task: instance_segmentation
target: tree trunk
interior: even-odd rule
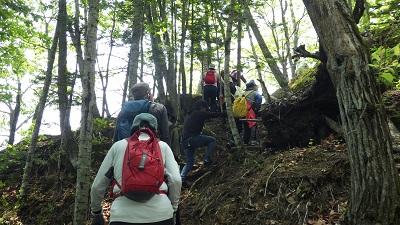
[[[33,121],[34,125],[27,156],[20,188],[20,199],[24,200],[27,196],[27,187],[31,176],[32,162],[36,149],[37,142],[39,134],[43,113],[47,100],[47,98],[52,78],[52,72],[56,54],[58,41],[59,30],[58,21],[57,23],[55,33],[53,39],[52,45],[48,53],[47,69],[43,87],[43,90],[39,100],[39,102],[35,110]]]
[[[13,145],[15,140],[15,136],[17,128],[18,119],[20,114],[21,108],[21,101],[22,93],[21,86],[21,82],[18,82],[18,87],[16,99],[15,106],[13,110],[11,110],[10,117],[10,130],[8,143],[9,145]]]
[[[166,81],[166,91],[167,91],[169,95],[169,99],[173,108],[178,110],[178,97],[176,79],[176,69],[175,65],[176,60],[175,56],[176,48],[176,44],[174,41],[174,32],[171,28],[171,38],[168,32],[164,32],[165,44],[167,47],[168,45],[167,52],[168,68],[165,79]],[[168,19],[166,16],[167,13],[165,12],[166,8],[167,7],[163,8],[160,8],[160,14],[161,14],[164,21],[167,21]],[[173,10],[171,9],[170,11],[172,15],[174,14]],[[173,23],[173,18],[171,18],[171,23]],[[174,5],[174,2],[169,3]],[[165,103],[167,102],[166,100]]]
[[[106,70],[105,72],[105,76],[103,77],[101,72],[99,70],[99,75],[101,80],[102,86],[102,107],[101,116],[103,119],[106,113],[107,117],[107,118],[111,118],[111,115],[108,107],[107,96],[107,92],[109,77],[109,69],[112,52],[114,44],[114,36],[113,34],[115,30],[116,20],[116,9],[114,8],[112,12],[112,25],[110,33],[109,52],[107,60]]]
[[[288,5],[287,1],[280,0],[281,16],[283,29],[285,38],[284,43],[284,47],[282,51],[281,67],[285,69],[283,69],[283,73],[288,80],[289,78],[287,64],[291,65],[290,66],[290,68],[294,68],[293,61],[292,61],[290,56],[292,51],[290,47],[291,35],[289,34],[289,30],[288,23],[286,20],[286,14],[288,6]],[[295,70],[291,70],[291,77],[293,77],[294,71]]]
[[[240,19],[239,17],[237,31],[238,32],[237,37],[237,62],[236,66],[237,74],[236,72],[237,86],[241,87],[241,81],[240,76],[242,75],[241,71],[243,70],[241,63],[241,54],[242,46],[241,48],[242,36],[242,22],[241,15],[243,14],[240,14]]]
[[[132,86],[138,82],[138,71],[140,51],[140,43],[143,31],[144,16],[143,11],[144,13],[144,2],[142,1],[133,1],[133,9],[134,11],[133,16],[132,33],[132,37],[131,35],[132,40],[130,49],[129,62],[128,72],[129,78],[128,90],[129,92],[132,87]]]
[[[374,75],[369,67],[370,59],[369,51],[363,43],[357,27],[352,16],[351,11],[344,0],[323,0],[319,1],[309,0],[303,0],[321,43],[323,49],[327,56],[327,68],[336,90],[340,111],[343,130],[349,152],[351,171],[351,190],[347,218],[350,224],[361,224],[365,225],[380,224],[399,224],[394,222],[396,209],[399,209],[400,197],[399,177],[393,160],[391,140],[385,113],[381,106],[382,100],[380,94],[377,90],[377,86]]]
[[[59,40],[58,68],[57,84],[58,88],[58,95],[60,119],[61,134],[63,135],[67,129],[71,129],[69,122],[65,121],[66,117],[65,114],[67,110],[68,106],[68,90],[67,92],[69,82],[68,81],[69,76],[67,70],[67,36],[66,38],[67,22],[66,0],[59,0],[59,12],[57,20],[59,21],[59,33],[60,31]]]
[[[186,96],[187,90],[186,76],[185,69],[185,46],[187,27],[188,21],[188,17],[186,1],[183,1],[182,6],[182,16],[181,20],[182,24],[181,30],[180,49],[180,51],[179,72],[182,84],[182,94]]]
[[[68,27],[69,31],[75,50],[77,54],[77,59],[80,77],[84,74],[84,64],[83,53],[81,43],[81,29],[79,26],[80,22],[79,17],[80,19],[80,14],[79,10],[80,10],[79,4],[79,0],[74,0],[75,7],[75,11],[73,23],[73,28],[70,26]],[[93,116],[96,118],[100,118],[100,113],[97,106],[96,99],[96,95],[94,92],[93,99],[95,105],[93,111]],[[84,17],[85,24],[87,24],[87,19],[88,18]],[[86,13],[86,8],[84,10]]]
[[[188,25],[188,10],[189,12],[187,1],[183,1],[182,4],[181,27],[180,49],[179,72],[179,79],[177,80],[181,81],[182,88],[180,87],[178,82],[178,93],[179,95],[179,90],[182,90],[182,95],[186,96],[187,92],[186,72],[185,71],[185,48],[186,36]],[[177,115],[180,115],[181,107],[181,102],[179,97],[177,104],[178,108],[177,106],[175,113],[176,117],[180,122],[180,117]]]
[[[152,5],[146,5],[146,12],[148,23],[155,27],[152,29],[151,34],[152,58],[155,65],[155,79],[157,86],[158,93],[158,97],[161,103],[165,103],[166,97],[163,83],[163,79],[166,75],[168,71],[165,60],[165,56],[161,47],[162,43],[160,35],[157,33],[158,29],[156,24],[158,23],[156,9],[154,4]]]
[[[265,42],[251,13],[246,1],[243,1],[243,5],[244,13],[247,17],[250,28],[251,27],[255,37],[260,47],[263,54],[266,59],[271,70],[275,78],[282,89],[285,93],[286,94],[290,93],[290,89],[288,85],[288,81],[284,76],[280,70],[275,59],[274,59]]]
[[[79,166],[77,172],[77,178],[74,211],[74,219],[73,224],[76,225],[86,224],[87,220],[86,216],[87,214],[89,194],[90,182],[91,160],[93,119],[94,99],[93,99],[95,80],[95,68],[96,54],[97,30],[99,11],[99,1],[95,0],[89,1],[89,5],[87,31],[87,35],[85,43],[85,70],[82,77],[83,87],[82,97],[81,120],[79,150]]]
[[[299,34],[299,27],[300,21],[296,21],[296,16],[293,5],[293,0],[289,0],[290,13],[291,17],[292,31],[292,44],[293,48],[297,47],[298,46]],[[296,76],[296,64],[290,57],[289,59],[291,62],[291,70],[292,78]],[[302,18],[301,16],[300,18]]]
[[[236,146],[240,149],[242,148],[243,144],[242,138],[241,138],[237,128],[236,125],[235,120],[233,116],[231,96],[229,83],[230,81],[229,67],[230,57],[230,47],[232,35],[233,18],[235,13],[234,8],[236,3],[235,0],[231,0],[230,5],[229,12],[229,16],[227,22],[227,27],[225,39],[225,50],[224,73],[224,92],[226,99],[225,98],[226,106],[226,111],[228,116],[228,120],[231,130],[235,143]]]
[[[58,87],[59,109],[60,115],[61,141],[60,150],[59,155],[65,154],[74,167],[78,166],[76,162],[77,156],[77,144],[74,137],[70,124],[70,110],[71,106],[68,100],[68,86],[70,83],[69,79],[70,75],[67,70],[67,34],[66,36],[67,28],[67,17],[66,0],[59,0],[59,13],[58,17],[59,25],[59,44],[58,67],[58,78],[57,83]],[[60,159],[64,157],[59,157]]]
[[[261,68],[260,68],[257,54],[254,46],[250,29],[251,28],[247,25],[248,34],[251,48],[256,66],[258,77],[258,81],[260,82],[262,90],[263,95],[267,103],[271,103],[271,98],[266,86],[264,80],[262,76]]]

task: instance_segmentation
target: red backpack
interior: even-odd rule
[[[118,197],[119,195],[123,195],[132,200],[143,202],[148,200],[156,194],[160,194],[159,189],[164,180],[164,166],[161,152],[157,137],[155,135],[149,128],[140,129],[133,134],[128,140],[128,144],[124,155],[122,173],[122,184],[119,184],[115,179],[113,183],[121,189],[121,193],[117,195],[113,195],[113,197]],[[141,132],[147,133],[150,137],[148,140],[139,140],[139,136]]]
[[[214,72],[212,71],[207,71],[207,72],[204,78],[204,83],[207,84],[215,84],[216,82],[216,77]]]

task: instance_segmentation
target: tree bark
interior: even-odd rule
[[[185,46],[186,36],[188,24],[188,15],[187,11],[189,10],[187,6],[187,1],[183,1],[182,6],[182,12],[181,21],[182,25],[181,29],[180,48],[180,55],[179,68],[179,72],[182,84],[182,94],[186,96],[187,90],[186,76],[185,69]]]
[[[56,54],[59,34],[59,27],[57,22],[56,28],[53,39],[52,45],[48,53],[48,57],[46,74],[43,87],[43,90],[39,100],[39,102],[35,110],[33,121],[34,125],[27,156],[20,188],[20,199],[23,200],[27,197],[27,188],[29,180],[31,174],[32,164],[33,157],[36,151],[37,144],[43,113],[47,100],[47,98],[52,78],[52,72]]]
[[[327,67],[332,81],[335,87],[340,109],[342,127],[349,153],[351,170],[351,188],[347,219],[350,224],[361,224],[365,225],[380,224],[388,225],[395,224],[395,213],[400,204],[400,190],[398,173],[394,165],[390,135],[384,109],[380,107],[382,100],[376,84],[375,77],[369,67],[370,59],[370,54],[363,42],[351,12],[345,0],[323,0],[319,1],[309,0],[303,0],[321,43],[323,49],[327,56]]]
[[[285,94],[289,94],[290,93],[290,89],[288,85],[288,81],[284,76],[280,70],[275,59],[273,57],[265,42],[251,13],[249,7],[246,2],[247,1],[243,1],[243,6],[244,12],[247,17],[248,23],[251,28],[264,56],[265,57],[272,72],[275,78],[282,89],[285,93]]]
[[[153,5],[146,5],[146,13],[147,19],[149,24],[152,24],[152,26],[155,26],[150,33],[151,33],[152,58],[155,65],[155,80],[157,85],[158,95],[159,100],[161,103],[165,103],[166,98],[164,89],[163,80],[167,75],[168,70],[165,59],[166,58],[161,48],[162,42],[161,38],[157,31],[158,31],[157,26],[158,21],[157,16],[156,7],[153,3]]]
[[[169,32],[164,32],[165,45],[168,46],[166,49],[167,54],[168,68],[165,79],[166,81],[166,90],[168,94],[168,98],[171,104],[174,109],[178,109],[178,97],[176,80],[176,68],[175,63],[177,59],[175,57],[175,53],[177,49],[174,40],[174,32],[172,28],[171,31],[171,38]],[[168,21],[168,18],[166,17],[167,13],[165,12],[166,8],[167,7],[161,7],[160,10],[160,14],[161,14],[164,21]],[[172,9],[170,10],[173,16],[175,14],[174,13]],[[171,22],[173,25],[173,18],[171,18]],[[174,5],[174,2],[169,3]],[[165,103],[167,102],[166,100]]]
[[[260,82],[262,90],[263,95],[267,103],[271,103],[271,98],[264,81],[262,75],[261,69],[259,65],[258,56],[257,56],[255,48],[253,42],[251,33],[250,28],[247,23],[247,27],[250,44],[252,51],[254,59],[256,66],[258,78],[259,83]]]
[[[20,114],[21,108],[21,101],[22,93],[21,86],[21,82],[18,82],[17,96],[16,97],[15,105],[14,109],[11,110],[10,117],[10,130],[8,142],[9,145],[13,145],[15,140],[15,136],[17,128],[18,119]]]
[[[78,148],[77,143],[74,137],[70,124],[70,112],[71,106],[68,100],[68,87],[70,84],[70,75],[67,69],[67,34],[66,36],[67,28],[67,17],[66,0],[59,0],[59,14],[57,20],[61,22],[59,22],[60,27],[59,28],[59,44],[58,67],[58,78],[57,83],[58,87],[59,109],[60,115],[61,141],[59,156],[59,161],[64,157],[61,157],[64,152],[68,159],[76,169],[77,163],[77,156]],[[71,94],[73,91],[71,89]],[[61,164],[61,161],[58,162]]]
[[[233,114],[230,87],[229,83],[230,81],[229,65],[230,59],[230,49],[232,34],[233,18],[235,13],[234,10],[236,4],[236,0],[231,0],[229,8],[229,16],[227,22],[227,27],[224,45],[225,52],[224,69],[224,90],[226,107],[226,111],[228,116],[228,120],[234,140],[235,144],[239,150],[243,147],[243,142],[238,131]]]
[[[132,40],[130,49],[129,62],[128,73],[129,79],[128,90],[129,92],[132,87],[132,86],[138,82],[138,71],[140,51],[140,43],[143,32],[143,29],[142,29],[144,21],[144,2],[142,1],[133,1],[133,9],[134,11],[133,15],[132,34],[131,38]]]
[[[59,0],[59,12],[57,20],[59,21],[59,33],[60,31],[59,40],[58,68],[57,84],[58,88],[58,101],[59,106],[60,120],[61,134],[64,135],[65,131],[69,129],[70,130],[69,118],[66,118],[66,114],[68,107],[68,90],[67,92],[69,81],[69,76],[67,70],[67,36],[66,38],[67,22],[66,0]]]
[[[82,96],[81,119],[79,151],[79,164],[77,172],[77,178],[74,211],[74,219],[73,224],[76,225],[86,224],[87,218],[86,219],[88,205],[90,182],[91,160],[92,143],[93,117],[94,101],[93,97],[94,93],[95,77],[96,45],[97,41],[97,30],[99,11],[99,0],[94,0],[89,2],[89,5],[87,29],[87,34],[85,44],[85,70],[82,77],[83,89]]]
[[[79,22],[80,14],[79,0],[74,0],[75,10],[74,18],[73,23],[73,29],[72,26],[68,26],[69,31],[75,50],[77,54],[77,59],[80,77],[84,74],[84,64],[83,53],[81,43],[81,28],[79,27],[80,21]],[[96,118],[100,118],[100,113],[97,106],[96,99],[96,95],[94,92],[93,99],[94,103],[95,101],[94,112],[93,111],[95,119]],[[84,23],[87,24],[87,19],[88,18],[84,17]],[[84,10],[86,13],[86,8]]]

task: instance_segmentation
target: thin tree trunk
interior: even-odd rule
[[[59,44],[58,67],[58,78],[57,82],[58,88],[59,110],[60,114],[61,140],[60,149],[59,155],[65,154],[74,167],[76,167],[76,161],[78,148],[70,124],[70,110],[71,106],[68,100],[68,86],[70,83],[69,79],[70,75],[67,69],[67,34],[66,36],[67,28],[67,15],[66,0],[59,0],[59,14],[57,19],[60,21],[59,33]],[[65,157],[59,157],[60,160]]]
[[[303,0],[309,15],[318,35],[323,50],[327,56],[327,67],[332,81],[336,89],[340,110],[342,127],[349,153],[351,172],[351,189],[347,217],[349,224],[373,225],[378,224],[386,225],[393,224],[398,224],[398,217],[395,223],[396,211],[400,206],[400,187],[399,176],[393,161],[391,138],[384,109],[380,107],[382,103],[381,95],[378,91],[375,76],[368,66],[370,62],[370,54],[363,42],[349,7],[344,0],[323,0],[319,1],[309,0]]]
[[[73,225],[79,225],[86,224],[87,220],[87,214],[90,183],[91,159],[92,144],[93,116],[93,110],[95,105],[93,99],[95,80],[95,69],[97,34],[97,30],[99,11],[99,0],[89,1],[89,5],[87,31],[87,35],[85,43],[85,71],[82,77],[83,87],[82,97],[81,120],[79,150],[79,164],[77,172],[76,192],[74,210],[74,218]]]
[[[250,27],[251,27],[254,34],[263,54],[266,59],[271,70],[275,78],[282,89],[285,93],[285,94],[289,94],[290,93],[290,89],[288,85],[288,81],[282,73],[279,68],[275,59],[274,59],[265,42],[251,13],[246,1],[243,1],[243,6],[245,15],[247,15],[248,22]]]
[[[111,115],[108,108],[107,97],[107,92],[109,77],[109,68],[114,42],[113,34],[115,30],[116,20],[116,9],[114,8],[112,12],[112,25],[110,33],[109,53],[108,55],[106,68],[105,77],[101,76],[102,74],[103,73],[99,73],[102,85],[102,110],[101,117],[105,118],[104,117],[106,113],[107,117],[107,118],[111,118]]]
[[[236,68],[237,72],[236,73],[237,84],[240,88],[241,84],[241,81],[240,76],[241,78],[243,67],[242,69],[241,60],[241,50],[242,32],[242,25],[241,18],[239,18],[238,25],[237,30],[238,28],[237,41],[237,61]],[[240,15],[242,15],[241,13]]]
[[[138,71],[140,51],[140,44],[143,33],[144,13],[144,1],[133,1],[133,8],[134,12],[133,13],[132,36],[131,35],[132,40],[131,45],[129,57],[129,65],[128,70],[129,80],[128,88],[129,92],[133,85],[137,83],[138,81]]]
[[[155,80],[157,84],[158,96],[159,99],[161,103],[164,103],[166,99],[164,87],[163,82],[163,78],[166,77],[167,71],[168,71],[165,60],[165,56],[162,49],[161,50],[161,45],[162,43],[160,35],[156,32],[159,29],[154,29],[152,30],[156,30],[151,32],[152,58],[155,65]],[[146,5],[146,10],[147,19],[149,24],[153,24],[153,26],[158,23],[155,5],[154,4],[152,5]]]
[[[290,57],[291,53],[292,49],[291,51],[290,44],[291,40],[289,32],[288,23],[286,20],[286,14],[288,6],[288,5],[287,1],[280,0],[281,16],[284,34],[285,38],[283,46],[281,61],[282,61],[283,73],[286,77],[288,80],[289,78],[287,64],[289,64],[290,68],[293,68],[293,62]],[[293,78],[293,74],[292,72],[292,76]]]
[[[80,19],[80,11],[79,0],[74,0],[75,10],[75,12],[73,22],[73,29],[72,26],[68,26],[69,31],[75,50],[76,51],[80,77],[84,74],[84,64],[83,53],[81,43],[81,29],[79,26],[80,22],[79,17]],[[96,95],[95,92],[93,96],[92,96],[95,103],[93,114],[95,118],[100,118],[100,113],[97,106],[96,99]],[[87,11],[85,7],[84,10],[84,24],[87,24],[87,17],[86,19]]]
[[[20,188],[20,199],[22,200],[26,199],[27,195],[27,188],[31,175],[32,163],[33,157],[36,151],[37,143],[38,138],[44,109],[47,101],[47,98],[52,78],[52,72],[56,54],[58,42],[59,32],[59,26],[57,21],[56,29],[55,31],[51,48],[48,52],[48,57],[46,74],[43,87],[43,90],[39,100],[39,102],[35,110],[33,121],[34,125],[27,156]]]
[[[185,48],[186,36],[188,25],[188,10],[189,12],[187,1],[183,1],[182,4],[182,8],[181,13],[182,11],[181,22],[182,26],[181,29],[180,50],[179,73],[179,79],[177,80],[181,81],[182,87],[183,88],[179,87],[180,83],[178,83],[178,96],[179,94],[179,90],[182,90],[182,94],[185,95],[187,94],[187,84],[186,80],[185,61]],[[178,101],[178,108],[176,108],[176,110],[175,114],[177,119],[180,120],[180,117],[179,117],[181,109],[180,110],[181,104],[180,98],[176,101]]]
[[[10,130],[8,143],[9,145],[13,145],[15,140],[15,136],[17,128],[18,119],[20,114],[21,108],[21,101],[22,93],[21,86],[21,82],[18,82],[17,96],[16,97],[15,105],[14,109],[11,110],[10,117]]]
[[[300,22],[298,21],[296,21],[296,14],[294,10],[293,1],[294,0],[289,0],[290,13],[291,17],[292,33],[292,47],[293,49],[297,47],[298,46],[299,36],[299,26]],[[296,64],[290,56],[289,60],[293,63],[291,63],[291,68],[292,78],[296,76]],[[303,19],[304,14],[304,12],[300,18],[300,21],[302,17]]]
[[[190,69],[189,88],[189,95],[191,96],[193,92],[193,77],[194,59],[194,32],[195,28],[193,24],[194,24],[194,2],[192,2],[191,9],[191,23],[190,31],[191,35],[190,36]]]
[[[261,84],[262,91],[263,95],[267,102],[267,103],[271,103],[271,98],[269,93],[266,87],[264,80],[262,76],[261,68],[259,65],[258,57],[254,46],[250,29],[251,28],[247,25],[248,34],[251,47],[253,55],[257,70],[258,78],[258,80]]]
[[[235,0],[231,0],[229,8],[229,15],[227,23],[227,27],[225,39],[225,49],[224,72],[224,80],[225,84],[224,87],[224,91],[226,99],[225,101],[226,103],[226,111],[228,116],[228,120],[231,130],[236,145],[240,150],[243,146],[243,142],[242,139],[239,134],[238,130],[236,126],[235,120],[233,115],[230,88],[229,82],[230,82],[229,66],[230,58],[230,49],[232,34],[233,18],[235,13],[234,8],[236,4]]]
[[[168,75],[166,78],[166,88],[169,95],[169,100],[172,106],[175,111],[179,108],[179,101],[177,89],[177,84],[176,79],[177,81],[176,64],[177,58],[175,57],[176,55],[177,45],[176,46],[175,36],[176,34],[174,29],[171,29],[171,39],[168,32],[164,32],[165,42],[167,46],[170,46],[167,48],[168,62]],[[176,9],[174,5],[174,1],[172,1],[171,3],[170,1],[171,7],[170,11],[171,13],[171,23],[174,24],[174,20],[176,13]],[[164,15],[166,6],[161,12],[162,12]],[[168,19],[165,15],[164,21]]]
[[[60,121],[61,133],[63,136],[66,130],[71,129],[69,123],[70,122],[65,122],[66,117],[65,116],[68,106],[68,84],[69,84],[68,80],[69,75],[67,69],[67,36],[66,38],[67,22],[66,0],[59,0],[59,12],[57,20],[59,21],[60,28],[59,31],[60,32],[59,39],[58,70],[57,82],[58,90],[58,97],[59,105]]]

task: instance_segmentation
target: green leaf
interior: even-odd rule
[[[400,48],[398,45],[393,48],[394,54],[394,55],[398,56],[400,53]]]
[[[380,74],[382,75],[380,76],[389,82],[392,82],[394,78],[392,74],[384,72],[385,73]]]

